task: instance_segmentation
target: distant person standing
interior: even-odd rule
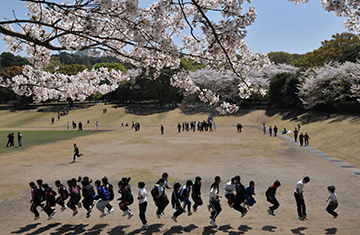
[[[304,136],[302,132],[299,136],[300,147],[301,146],[303,146]]]
[[[78,157],[84,156],[84,154],[80,153],[79,154],[79,149],[76,145],[76,143],[74,143],[74,151],[73,162],[75,162],[77,156]]]
[[[263,132],[265,136],[266,134],[266,127],[264,122],[263,124]]]
[[[160,129],[161,131],[161,135],[165,134],[164,133],[164,127],[161,123]]]
[[[18,142],[20,148],[22,145],[22,135],[19,131],[18,134]]]
[[[98,121],[96,121],[96,129],[98,129],[99,125]]]
[[[304,144],[305,146],[309,145],[309,140],[310,138],[308,134],[306,133],[305,132],[304,139]]]
[[[11,147],[12,145],[11,146],[12,142],[12,136],[10,132],[7,136],[8,140],[6,147],[10,147],[9,146]]]
[[[275,125],[273,129],[274,131],[274,136],[277,136],[278,129],[279,128]]]
[[[84,130],[82,128],[82,122],[79,122],[78,126],[78,130],[80,131]]]
[[[272,127],[270,125],[269,130],[269,136],[272,136]]]
[[[294,139],[296,143],[297,141],[298,135],[298,131],[296,127],[295,126],[294,135]]]
[[[66,125],[68,131],[68,128],[69,130],[70,124],[68,121]]]
[[[310,182],[310,178],[307,176],[298,182],[297,183],[294,193],[295,201],[296,199],[297,209],[298,215],[300,220],[305,220],[307,219],[306,208],[304,199],[303,195],[303,191],[304,185]]]
[[[178,134],[179,133],[181,132],[181,124],[179,122],[177,126],[178,130]]]

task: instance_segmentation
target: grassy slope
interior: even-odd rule
[[[302,122],[306,120],[308,113],[302,113],[298,114],[299,119],[296,121],[289,121],[294,115],[286,111],[245,110],[236,115],[230,116],[215,116],[215,121],[218,126],[223,126],[236,125],[239,121],[246,127],[246,125],[261,125],[266,122],[266,126],[272,126],[277,125],[281,131],[285,126],[289,130],[293,130],[299,123],[302,127],[300,132],[307,132],[310,136],[310,145],[360,168],[360,149],[356,143],[360,138],[360,118],[356,116],[336,115],[332,115],[327,119],[324,114],[311,113],[311,123],[302,125]],[[185,121],[200,121],[208,118],[209,113],[201,113],[189,115],[182,113],[180,109],[141,115],[127,114],[125,108],[121,108],[113,109],[110,105],[106,106],[100,104],[87,108],[70,111],[68,115],[63,117],[54,124],[50,124],[51,117],[56,117],[56,113],[40,113],[35,110],[24,111],[20,111],[16,113],[11,113],[7,111],[0,111],[0,131],[2,143],[6,144],[6,133],[10,131],[14,132],[32,130],[66,130],[66,121],[82,122],[85,130],[95,130],[95,121],[99,120],[99,129],[104,130],[125,130],[119,125],[122,123],[140,122],[142,127],[154,127],[154,133],[158,133],[160,124],[165,125],[165,131],[175,131],[177,123]],[[52,140],[64,138],[75,138],[77,134],[68,134],[74,132],[70,132],[59,138],[51,137],[50,132],[47,132]],[[105,106],[108,110],[108,114],[102,114],[102,110]],[[88,119],[91,124],[86,124]],[[0,148],[1,153],[4,150]],[[37,135],[42,135],[37,132]]]

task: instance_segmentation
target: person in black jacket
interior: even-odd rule
[[[89,218],[91,213],[91,211],[90,207],[93,203],[94,199],[93,197],[95,194],[95,192],[92,185],[90,185],[89,181],[85,180],[82,180],[81,183],[83,186],[82,190],[82,194],[84,198],[82,201],[83,206],[87,211],[86,217]]]
[[[181,184],[179,183],[175,183],[174,185],[174,189],[172,195],[171,200],[173,208],[176,210],[171,218],[176,222],[177,222],[177,217],[184,213],[184,210],[181,205],[181,201],[180,199],[181,197],[179,192],[181,187]]]
[[[201,196],[201,178],[200,176],[196,176],[195,179],[195,181],[192,186],[192,193],[191,195],[194,202],[193,209],[194,212],[196,212],[198,207],[199,206],[203,205],[203,202]]]
[[[270,207],[269,206],[268,213],[271,215],[275,216],[274,212],[280,205],[275,196],[277,188],[281,186],[281,183],[277,180],[276,180],[273,185],[272,185],[267,189],[266,194],[267,201],[274,205]]]
[[[77,211],[76,205],[79,203],[81,195],[80,196],[80,191],[76,185],[75,183],[75,186],[72,180],[68,180],[67,182],[68,188],[69,186],[68,191],[70,196],[70,200],[68,201],[67,206],[73,211],[73,215],[74,217],[77,213],[78,215],[78,209]],[[76,180],[75,181],[76,183]]]
[[[30,182],[29,185],[31,189],[31,194],[32,198],[30,202],[31,204],[30,211],[35,214],[34,220],[36,220],[40,218],[40,215],[36,208],[38,207],[36,206],[40,206],[41,202],[41,198],[40,193],[34,182]]]
[[[56,205],[55,200],[56,192],[51,189],[48,185],[49,184],[45,184],[44,183],[43,188],[45,192],[46,206],[45,204],[44,211],[47,213],[48,217],[47,221],[48,220],[52,219],[57,210],[50,208]]]
[[[61,184],[60,180],[56,180],[55,183],[55,184],[58,189],[59,197],[55,200],[57,201],[55,202],[61,206],[61,211],[63,211],[68,208],[67,207],[65,204],[65,200],[68,199],[69,194],[65,186]]]
[[[127,207],[133,203],[133,197],[131,193],[131,189],[127,181],[125,179],[125,182],[123,181],[124,179],[123,180],[118,182],[119,193],[121,194],[121,197],[117,199],[117,200],[121,201],[119,203],[119,208],[124,212],[122,216],[128,216],[128,219],[132,218],[133,214],[129,208]]]
[[[237,182],[235,188],[236,194],[234,199],[233,208],[238,211],[241,212],[242,216],[240,217],[244,217],[246,215],[247,211],[248,210],[241,205],[245,200],[245,188],[241,183],[240,181],[241,179],[239,175],[236,175],[234,178],[236,181]]]

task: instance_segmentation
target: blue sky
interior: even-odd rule
[[[329,40],[333,34],[340,33],[347,31],[342,25],[343,19],[338,17],[333,13],[328,13],[323,9],[319,0],[310,0],[309,3],[296,5],[286,0],[255,0],[250,4],[257,10],[258,16],[254,24],[247,28],[249,35],[245,38],[251,50],[255,52],[269,52],[280,51],[303,54],[315,50],[321,46],[321,41]],[[2,4],[0,11],[1,21],[5,17],[13,19],[13,15],[12,10],[14,10],[17,17],[21,18],[26,14],[26,9],[23,2],[19,0],[0,0]],[[2,39],[0,42],[0,53],[7,50],[6,45]],[[143,5],[152,2],[152,0],[142,0]]]

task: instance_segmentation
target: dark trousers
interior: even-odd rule
[[[147,201],[144,202],[139,204],[139,216],[143,224],[146,224],[147,222],[145,214],[147,207]]]
[[[272,205],[273,203],[273,206],[268,208],[272,211],[273,211],[277,209],[280,205],[276,198],[274,196],[272,201],[270,198],[267,198],[267,201],[271,203]]]
[[[297,143],[298,134],[294,134],[295,143],[296,141]]]
[[[230,194],[226,194],[225,197],[226,197],[228,201],[226,202],[230,205],[232,205],[233,204],[235,199],[235,195],[232,193],[228,193]]]
[[[88,212],[90,209],[90,207],[93,203],[93,199],[91,198],[84,198],[82,201],[83,206]]]
[[[233,207],[234,209],[242,213],[246,212],[245,211],[245,208],[240,205],[242,204],[235,202],[234,201]]]
[[[220,212],[222,211],[219,201],[210,201],[210,203],[212,210],[211,215],[211,219],[215,221]]]
[[[109,202],[107,205],[106,203],[106,208],[110,211],[112,208],[111,204]]]
[[[335,212],[333,211],[338,207],[338,203],[336,201],[334,204],[330,204],[330,202],[326,209],[327,212],[334,216],[335,216],[339,215]]]
[[[56,203],[60,205],[62,207],[64,207],[65,206],[64,201],[61,197],[59,197],[56,199]]]
[[[294,192],[294,196],[296,201],[297,207],[298,216],[301,217],[306,216],[306,209],[305,202],[303,198],[303,195],[301,194],[297,194],[299,193]]]
[[[76,206],[79,202],[79,200],[76,200],[70,199],[67,204],[67,205],[71,210],[75,211],[76,210]]]
[[[36,208],[38,208],[36,207],[41,205],[38,203],[33,202],[31,205],[30,210],[31,212],[35,214],[35,217],[39,217],[40,216],[39,213]]]
[[[194,202],[193,208],[196,210],[198,206],[204,205],[203,204],[203,202],[200,196],[201,195],[196,194],[192,194],[192,198]]]
[[[53,212],[55,210],[50,207],[52,206],[51,203],[52,205],[51,201],[46,201],[46,204],[44,210],[49,217]]]
[[[167,198],[161,197],[158,198],[157,197],[155,203],[158,208],[156,213],[159,215],[162,213],[163,213],[164,209],[165,209],[169,202]]]
[[[183,213],[184,213],[184,209],[182,207],[178,207],[177,209],[176,207],[176,210],[173,214],[173,216],[177,217],[176,218]]]
[[[120,202],[119,205],[120,210],[125,211],[123,212],[130,210],[128,207],[128,205],[130,205],[133,203],[130,201],[126,201],[124,202]]]

